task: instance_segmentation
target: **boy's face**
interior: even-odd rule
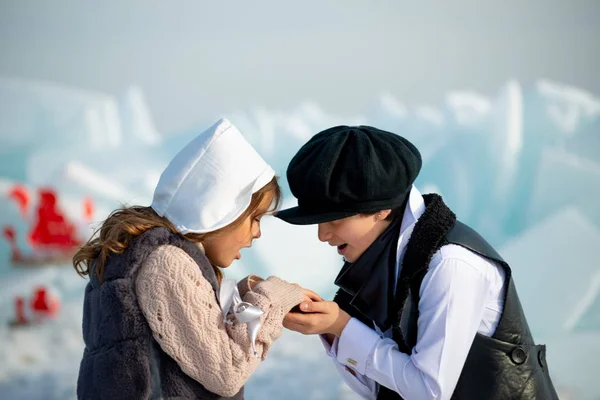
[[[318,237],[320,241],[329,243],[329,245],[337,247],[338,253],[344,257],[348,262],[352,263],[356,262],[359,258],[374,241],[384,232],[391,222],[384,219],[390,214],[391,210],[383,210],[373,215],[367,215],[361,214],[341,219],[319,224],[318,227]]]

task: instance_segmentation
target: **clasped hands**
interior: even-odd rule
[[[299,284],[294,284],[302,289],[304,296],[304,300],[297,306],[292,309],[285,317],[283,321],[283,326],[288,329],[307,335],[312,334],[326,334],[330,342],[334,339],[329,335],[334,335],[340,337],[343,330],[350,319],[351,318],[348,313],[340,309],[336,302],[323,300],[319,295],[308,289],[302,288]],[[251,288],[263,279],[255,275],[248,276],[248,282]]]
[[[332,301],[323,300],[318,294],[308,289],[302,288],[305,297],[302,303],[292,309],[285,317],[282,324],[286,328],[306,335],[311,334],[324,334],[333,335],[340,337],[343,330],[350,319],[349,314],[339,308],[338,304]],[[331,336],[327,340],[332,341]]]

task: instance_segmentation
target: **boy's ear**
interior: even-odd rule
[[[384,209],[386,210],[381,210],[375,214],[375,218],[379,221],[384,220],[389,216],[392,211],[391,209]]]

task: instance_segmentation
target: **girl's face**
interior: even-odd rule
[[[378,213],[373,215],[363,215],[361,214],[345,218],[324,223],[318,224],[318,237],[320,241],[329,243],[329,245],[337,247],[338,253],[344,257],[348,262],[352,263],[356,262],[359,258],[376,239],[384,232],[391,222],[384,219],[390,214],[391,210],[383,210]]]
[[[214,265],[225,268],[231,265],[234,260],[241,258],[240,250],[247,247],[251,247],[253,240],[257,239],[261,236],[260,223],[261,218],[268,210],[273,200],[273,193],[268,193],[263,200],[254,213],[250,215],[238,226],[233,230],[225,234],[214,237],[209,239],[205,239],[202,243],[207,257]]]

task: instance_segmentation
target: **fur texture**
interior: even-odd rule
[[[110,256],[105,266],[104,282],[101,286],[92,266],[88,285],[85,292],[83,320],[84,354],[81,362],[77,387],[77,394],[79,399],[155,399],[162,398],[215,399],[220,398],[182,372],[175,360],[162,351],[152,337],[152,333],[139,307],[134,288],[135,278],[139,269],[152,250],[162,245],[171,245],[181,248],[195,260],[216,292],[218,284],[210,263],[195,244],[165,228],[156,228],[146,232],[135,239],[124,254]],[[243,389],[232,398],[243,399]]]

